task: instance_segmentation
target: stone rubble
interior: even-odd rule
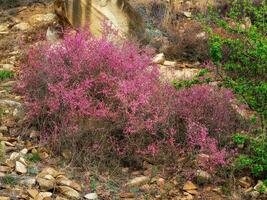
[[[198,188],[195,184],[190,181],[188,181],[184,184],[183,189],[183,190],[191,194],[193,193],[197,193],[195,192]]]
[[[30,173],[30,169],[35,169],[37,165],[27,160],[27,156],[33,152],[41,152],[46,150],[42,147],[35,146],[27,147],[20,144],[27,144],[25,141],[25,143],[18,138],[10,137],[1,134],[0,137],[1,143],[14,148],[9,153],[4,150],[0,165],[0,177],[8,179],[3,183],[0,179],[1,187],[4,188],[8,188],[7,184],[11,184],[12,181],[16,186],[16,198],[40,200],[44,200],[55,199],[59,200],[70,199],[78,199],[83,191],[82,187],[79,183],[68,178],[63,172],[59,171],[54,168],[49,166],[45,167],[35,176],[34,173]],[[7,196],[1,196],[2,193],[0,189],[0,200],[5,199],[11,198]],[[19,187],[28,188],[25,192]],[[7,133],[9,128],[2,128],[2,130],[6,130]]]
[[[155,64],[159,64],[163,65],[163,64],[165,61],[165,57],[164,53],[160,53],[156,55],[152,60],[153,63]]]
[[[84,199],[93,200],[97,200],[98,199],[98,195],[95,193],[89,193],[84,196],[86,198]],[[126,197],[121,197],[124,198]],[[128,198],[128,197],[127,196],[127,198]],[[131,198],[131,197],[130,196],[130,198]]]
[[[149,182],[150,178],[146,176],[139,176],[141,177],[137,177],[130,180],[126,185],[127,186],[131,188],[132,187],[136,187],[144,185]]]

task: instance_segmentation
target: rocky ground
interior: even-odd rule
[[[23,97],[17,95],[12,89],[16,83],[16,78],[19,73],[19,66],[18,62],[22,55],[21,40],[26,41],[25,48],[38,41],[38,35],[46,35],[48,26],[57,24],[58,18],[52,11],[51,6],[37,3],[27,7],[18,7],[5,10],[0,13],[0,70],[11,71],[15,76],[0,81],[0,196],[0,200],[19,199],[49,200],[50,199],[62,200],[67,199],[102,199],[106,200],[111,199],[167,199],[180,200],[203,199],[217,200],[224,199],[244,199],[241,194],[245,193],[248,199],[252,198],[257,199],[259,195],[257,189],[261,183],[256,185],[250,178],[244,177],[237,182],[235,192],[231,193],[224,187],[220,187],[211,180],[211,175],[203,171],[198,171],[198,177],[208,183],[204,185],[198,185],[181,177],[180,172],[190,165],[182,159],[180,169],[168,176],[167,168],[163,174],[157,167],[145,162],[142,170],[137,171],[127,168],[117,169],[115,174],[111,171],[104,173],[100,173],[94,169],[89,169],[85,172],[78,168],[72,167],[69,161],[71,156],[71,152],[65,150],[61,156],[54,156],[43,144],[38,141],[38,132],[31,128],[23,125],[24,114],[23,109]],[[199,72],[199,63],[181,63],[173,61],[166,61],[162,53],[156,56],[154,61],[160,65],[163,76],[168,79],[173,79],[173,77],[180,79],[190,79]],[[47,38],[52,40],[51,36],[48,31]]]

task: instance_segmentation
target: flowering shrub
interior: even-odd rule
[[[180,115],[195,122],[199,123],[205,126],[208,130],[209,134],[220,140],[228,136],[226,134],[231,134],[240,126],[239,119],[236,113],[233,109],[231,105],[231,101],[234,97],[231,91],[227,89],[221,88],[216,88],[206,84],[201,85],[195,85],[189,88],[179,90],[177,99],[178,105],[180,109],[179,111]]]
[[[19,86],[20,91],[24,94],[30,122],[37,126],[43,133],[42,138],[51,141],[54,146],[72,148],[76,159],[81,159],[84,165],[93,160],[101,161],[105,164],[114,158],[123,160],[125,162],[138,162],[141,157],[148,156],[156,160],[159,154],[165,155],[163,159],[167,160],[168,153],[173,152],[177,155],[177,149],[189,146],[192,152],[197,151],[211,155],[206,168],[210,169],[225,163],[225,150],[218,149],[217,133],[225,133],[235,127],[233,110],[229,106],[230,95],[227,91],[216,89],[207,85],[194,87],[177,91],[171,84],[163,83],[159,80],[158,67],[151,64],[151,51],[147,49],[140,49],[128,42],[113,43],[108,41],[105,37],[98,39],[93,37],[87,32],[82,31],[75,34],[66,34],[63,41],[58,44],[42,44],[30,50],[27,58],[22,66],[21,80]]]
[[[207,156],[205,158],[200,160],[199,164],[205,169],[209,171],[215,171],[217,166],[222,166],[226,164],[226,161],[228,154],[225,148],[221,149],[218,148],[218,140],[209,136],[208,133],[208,129],[205,127],[195,122],[189,122],[188,125],[188,140],[189,146],[193,151],[197,145],[198,148],[199,146],[199,153],[202,153]]]
[[[134,45],[126,42],[121,45],[116,45],[106,40],[105,38],[97,39],[85,32],[81,32],[75,35],[67,34],[62,42],[57,45],[44,44],[30,50],[27,60],[23,67],[19,88],[25,96],[26,103],[31,121],[38,125],[39,128],[43,130],[44,137],[50,138],[69,133],[78,133],[82,128],[80,122],[89,118],[101,121],[109,122],[116,131],[113,135],[109,129],[110,134],[107,139],[108,141],[120,155],[128,153],[128,142],[135,143],[138,139],[140,144],[132,150],[141,154],[152,152],[156,153],[152,148],[156,140],[168,138],[174,124],[168,123],[173,113],[171,110],[174,99],[171,99],[167,92],[171,93],[172,88],[159,82],[159,74],[156,66],[151,65],[151,56],[148,51],[139,49]],[[95,147],[100,146],[96,140]],[[162,103],[158,107],[158,101]],[[159,133],[165,135],[159,137]],[[143,136],[136,135],[142,133]]]
[[[217,166],[222,166],[226,164],[227,158],[230,154],[225,147],[219,148],[225,142],[230,139],[231,135],[240,127],[240,120],[238,116],[231,106],[231,102],[233,98],[233,95],[231,91],[227,89],[214,87],[207,84],[203,84],[199,85],[194,85],[188,88],[178,90],[176,105],[177,105],[179,116],[185,119],[187,123],[187,139],[186,143],[192,151],[196,150],[200,153],[208,156],[200,162],[201,167],[209,171],[215,171]]]

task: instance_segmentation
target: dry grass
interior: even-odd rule
[[[164,52],[167,57],[171,59],[188,60],[196,61],[198,60],[202,61],[208,58],[208,51],[207,36],[202,28],[201,24],[192,19],[186,18],[183,13],[186,11],[190,12],[193,14],[200,11],[205,11],[209,1],[213,6],[215,2],[208,0],[194,1],[190,1],[184,2],[173,0],[168,1],[152,0],[133,0],[129,2],[132,3],[133,7],[139,11],[143,17],[146,22],[147,26],[149,42],[153,47],[157,48],[160,52]]]

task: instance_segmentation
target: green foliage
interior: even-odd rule
[[[261,187],[260,187],[258,192],[262,193],[266,193],[267,191],[267,179],[265,179],[262,184]]]
[[[236,163],[237,170],[248,169],[250,170],[252,174],[256,177],[262,177],[266,179],[267,177],[267,138],[265,137],[260,137],[258,138],[246,136],[242,136],[242,137],[238,135],[239,136],[234,136],[233,141],[237,144],[243,143],[246,141],[250,142],[249,143],[247,147],[245,147],[244,151],[244,155],[241,155],[237,158]]]
[[[90,190],[91,192],[95,192],[96,190],[96,188],[97,186],[95,177],[91,176],[90,179]]]
[[[267,4],[266,0],[257,0],[259,1],[251,0],[228,0],[228,2],[230,6],[229,13],[228,11],[227,16],[235,20],[236,21],[244,21],[244,18],[241,17],[249,17],[254,25],[261,31],[266,31],[266,24],[267,8]]]
[[[14,186],[18,184],[18,182],[17,178],[16,178],[12,176],[4,176],[2,179],[3,184]]]
[[[13,77],[14,75],[15,74],[11,71],[7,70],[0,70],[0,81],[2,81]]]
[[[266,189],[267,190],[265,185],[263,183],[258,190],[258,192],[263,193],[265,193]]]
[[[248,137],[245,135],[235,134],[233,137],[233,142],[238,145],[243,144],[248,140]]]
[[[41,158],[38,152],[34,153],[27,154],[25,157],[27,161],[28,159],[28,161],[36,163],[41,161]]]
[[[235,93],[239,94],[250,108],[256,111],[261,115],[262,119],[263,132],[265,131],[267,112],[267,50],[267,39],[266,35],[267,25],[266,21],[267,5],[264,0],[260,1],[257,5],[252,1],[246,0],[235,0],[230,3],[230,8],[226,15],[233,23],[230,27],[229,23],[224,19],[222,19],[213,14],[210,15],[210,19],[225,30],[227,34],[213,34],[211,30],[211,36],[209,41],[210,49],[210,55],[217,68],[216,72],[222,72],[221,75],[224,79],[226,86],[232,88]],[[244,28],[245,24],[250,24],[250,20],[252,24]]]
[[[183,80],[181,81],[173,80],[172,83],[176,89],[187,88],[192,86],[196,84],[202,84],[211,82],[211,79],[210,78],[206,78],[202,79],[201,77],[202,77],[209,72],[207,69],[201,69],[199,72],[193,79],[189,80]]]

